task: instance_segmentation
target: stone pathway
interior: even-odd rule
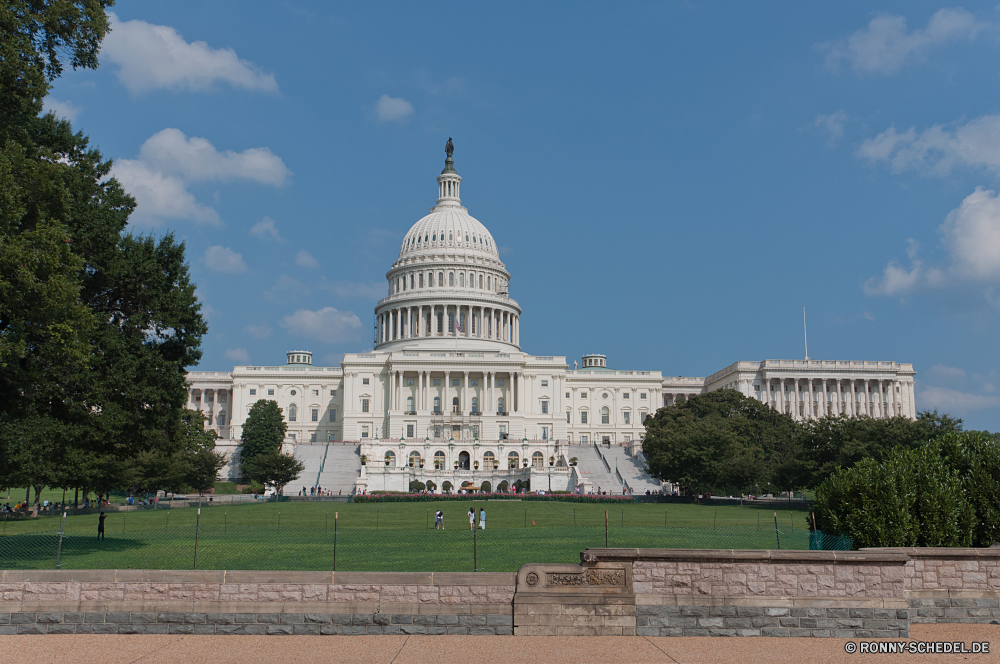
[[[4,664],[32,664],[59,662],[99,662],[103,664],[248,664],[301,663],[426,664],[430,662],[481,662],[567,664],[626,662],[633,664],[657,663],[708,664],[727,662],[767,663],[806,662],[817,664],[864,661],[880,664],[913,660],[928,664],[951,662],[1000,662],[1000,625],[957,624],[913,625],[911,641],[989,641],[991,654],[938,655],[846,654],[846,639],[823,638],[601,637],[428,636],[188,636],[164,635],[44,635],[0,636],[0,651]]]

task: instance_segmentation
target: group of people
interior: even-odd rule
[[[317,485],[307,489],[304,485],[297,495],[302,496],[331,496],[335,495],[331,489],[324,490],[321,486]],[[339,490],[336,495],[342,495],[342,490]]]
[[[434,528],[444,530],[444,515],[442,510],[438,509],[435,514],[435,521]],[[469,519],[470,526],[470,530],[475,530],[476,526],[477,510],[474,508],[470,508],[467,515]],[[486,528],[486,513],[485,508],[478,509],[479,528],[485,530]]]

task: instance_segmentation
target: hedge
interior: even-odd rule
[[[536,501],[551,501],[585,503],[612,503],[619,504],[627,502],[636,502],[632,496],[607,496],[564,494],[551,495],[498,493],[456,494],[423,494],[401,493],[374,493],[354,496],[353,502],[358,503],[420,502],[430,502],[454,500],[461,501],[499,499],[505,500]]]

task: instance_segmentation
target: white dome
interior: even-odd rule
[[[432,208],[431,213],[416,222],[406,234],[401,246],[400,259],[409,254],[428,252],[437,252],[450,249],[462,250],[465,254],[470,251],[483,253],[494,259],[499,260],[499,255],[494,239],[484,225],[469,214],[464,207],[448,205]]]

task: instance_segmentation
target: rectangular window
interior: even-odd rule
[[[407,382],[407,386],[413,386],[413,379],[408,379]]]
[[[542,380],[541,382],[541,386],[543,387],[547,387],[548,385],[548,381],[546,380]]]
[[[256,389],[252,388],[248,391],[251,396],[255,396],[256,394]]]
[[[474,440],[478,440],[479,436],[479,426],[477,425],[472,425],[471,429],[472,431],[472,435]]]
[[[566,414],[566,420],[567,424],[570,424],[571,422],[571,411],[567,411]]]
[[[363,378],[362,380],[362,384],[365,385],[369,385],[370,383],[370,379],[368,378]]]
[[[319,391],[317,388],[316,390],[312,390],[312,394],[318,397]]]
[[[433,381],[433,385],[436,386],[440,386],[441,382],[440,379],[434,379]]]
[[[581,398],[585,399],[588,398],[588,392],[584,391],[582,392],[581,393]]]
[[[571,394],[570,392],[566,392],[564,397],[568,399],[571,398]]]
[[[219,400],[218,398],[219,403],[227,403],[227,394],[225,393],[220,393],[219,396]]]
[[[317,442],[317,434],[313,433],[310,438],[310,442],[314,443]]]
[[[644,425],[648,417],[648,413],[643,412],[642,414],[641,412],[641,424],[643,424]]]
[[[545,400],[541,401],[541,413],[544,414],[548,414],[548,408],[549,402]]]
[[[499,379],[496,384],[497,384],[498,387],[504,387],[504,379]]]
[[[630,412],[628,411],[623,411],[623,423],[626,424],[630,424]]]
[[[453,379],[452,382],[452,386],[456,386],[456,387],[460,385],[460,381],[457,379]]]
[[[318,422],[319,414],[318,416],[319,410],[317,409],[312,409],[311,412],[311,421],[316,422]]]
[[[442,432],[442,427],[439,425],[435,425],[434,430],[434,438],[441,438]]]
[[[369,412],[369,399],[362,399],[362,412],[366,412],[365,413]]]
[[[336,422],[337,413],[336,409],[330,409],[329,414],[329,421],[332,422]]]
[[[624,437],[624,441],[627,442],[631,442],[631,435],[627,434],[625,434]]]
[[[214,395],[212,394],[207,394],[206,397],[206,402],[211,403],[215,402],[214,401]]]
[[[586,411],[581,411],[581,424],[587,424],[588,419],[588,412]]]
[[[589,440],[587,435],[581,435],[581,444],[585,444],[584,445],[588,444]]]
[[[336,390],[330,390],[330,396],[336,396]]]
[[[630,399],[630,393],[626,392],[624,393],[623,394],[623,399],[627,399],[626,400]]]
[[[547,427],[542,427],[542,440],[548,440],[548,436],[549,428]]]
[[[268,396],[273,396],[274,394],[274,389],[268,389],[267,392]]]
[[[645,400],[647,397],[646,398],[646,393],[640,393],[640,398],[641,400]]]
[[[471,386],[478,386],[478,380],[471,380]]]
[[[408,424],[406,425],[407,429],[407,437],[410,438],[414,437],[414,425],[412,424]]]
[[[364,438],[368,438],[369,436],[369,428],[366,424],[361,427],[361,437]]]

